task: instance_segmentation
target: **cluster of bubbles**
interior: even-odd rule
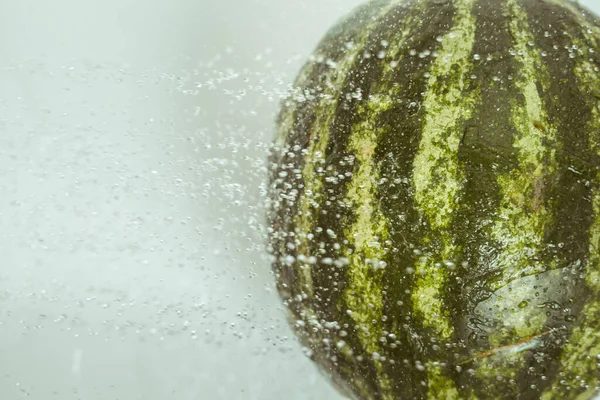
[[[165,348],[189,348],[201,356],[222,355],[221,364],[242,348],[258,360],[272,360],[274,352],[284,357],[293,350],[301,358],[275,290],[266,245],[267,164],[280,100],[292,91],[293,74],[301,62],[300,55],[284,61],[288,67],[273,65],[271,48],[255,55],[256,67],[235,68],[235,52],[230,48],[202,62],[189,58],[172,61],[177,67],[141,69],[131,66],[77,60],[63,66],[35,60],[0,65],[2,80],[16,83],[0,97],[0,186],[4,202],[0,209],[0,222],[6,227],[1,245],[5,264],[0,270],[0,340],[6,343],[30,343],[41,335],[72,352],[72,373],[78,377],[85,368],[88,347],[103,343],[138,343]],[[26,397],[35,391],[35,384],[27,385],[17,372],[5,372],[0,384],[18,385],[20,394]]]

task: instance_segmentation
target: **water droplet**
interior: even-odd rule
[[[564,318],[566,322],[574,322],[576,319],[577,318],[573,315],[566,315],[568,316],[564,316],[566,317]]]
[[[473,333],[469,334],[468,339],[467,339],[469,343],[474,344],[476,343],[477,339],[477,333],[475,332],[471,332]]]
[[[525,300],[521,301],[518,305],[518,307],[522,309],[527,307],[530,304],[526,301]]]

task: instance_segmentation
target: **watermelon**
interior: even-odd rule
[[[600,24],[597,16],[568,0],[373,0],[354,10],[329,30],[302,69],[283,101],[269,163],[268,244],[278,291],[306,353],[347,397],[360,400],[421,399],[591,399],[600,393]]]

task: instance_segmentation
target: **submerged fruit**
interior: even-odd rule
[[[569,0],[373,0],[356,10],[330,30],[300,73],[278,119],[279,130],[271,160],[270,248],[279,289],[297,332],[311,356],[347,396],[357,399],[590,399],[600,392],[600,61],[600,27],[595,16]]]

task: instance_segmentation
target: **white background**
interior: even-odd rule
[[[273,287],[269,266],[263,255],[261,193],[264,188],[265,147],[272,135],[278,95],[288,87],[301,64],[330,25],[360,0],[303,0],[137,0],[0,0],[0,399],[83,399],[87,400],[340,399],[302,353],[288,327]],[[589,0],[581,2],[600,12],[600,4]]]

